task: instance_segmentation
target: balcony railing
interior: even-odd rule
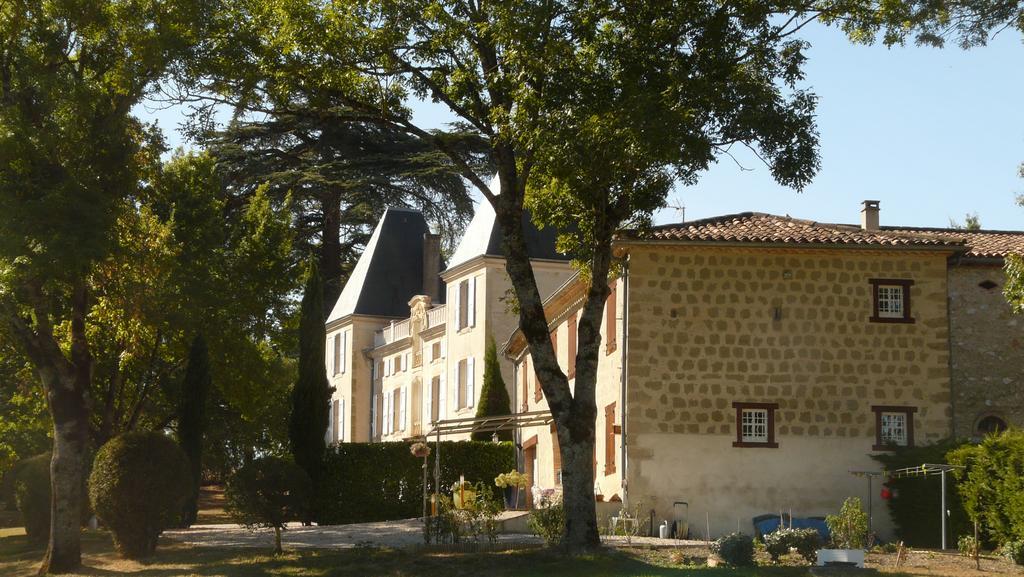
[[[406,338],[410,336],[410,319],[406,319],[401,321],[392,323],[380,330],[375,332],[374,339],[374,346],[378,347]]]
[[[440,305],[427,311],[427,326],[423,328],[431,328],[445,323],[446,319],[446,305]]]

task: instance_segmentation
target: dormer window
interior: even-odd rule
[[[914,319],[911,316],[910,288],[914,284],[914,280],[902,279],[869,279],[872,288],[873,306],[873,313],[870,318],[870,322],[895,323],[913,323]]]

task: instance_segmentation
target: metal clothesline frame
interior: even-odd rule
[[[431,430],[420,437],[425,441],[429,441],[432,435],[435,439],[434,487],[436,495],[440,493],[440,449],[441,435],[445,436],[464,433],[487,432],[497,433],[499,431],[530,427],[547,426],[554,422],[550,411],[531,411],[527,412],[505,415],[438,420],[431,423]],[[424,482],[423,503],[424,523],[427,523],[427,490]]]
[[[869,482],[869,528],[871,521],[870,505],[872,496],[872,479],[876,476],[882,476],[892,479],[915,477],[940,476],[941,480],[941,494],[940,511],[942,536],[941,537],[941,546],[943,550],[947,549],[947,491],[946,474],[956,469],[964,468],[961,466],[946,464],[925,463],[917,466],[903,468],[890,471],[885,470],[879,471],[849,471],[856,476],[867,477]]]

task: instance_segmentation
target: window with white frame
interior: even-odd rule
[[[736,440],[732,445],[738,447],[764,447],[773,448],[778,446],[775,440],[775,411],[778,407],[778,403],[744,403],[736,402],[732,404],[736,411]]]
[[[888,450],[894,447],[910,447],[914,445],[914,428],[913,415],[918,408],[910,406],[872,406],[876,421],[876,440],[873,450]]]
[[[902,323],[913,323],[914,320],[911,315],[910,287],[915,283],[911,280],[905,279],[869,279],[872,289],[873,309],[870,321],[875,322]]]
[[[907,442],[907,413],[898,412],[882,412],[880,416],[880,433],[882,444],[887,445],[906,446]]]

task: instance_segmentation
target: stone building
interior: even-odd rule
[[[598,414],[594,494],[653,510],[657,519],[670,518],[675,501],[687,501],[691,519],[707,520],[713,535],[749,527],[752,516],[791,510],[794,516],[821,516],[835,511],[845,496],[867,497],[867,483],[849,471],[879,469],[872,453],[1023,423],[1019,324],[1002,298],[1002,257],[1024,249],[1024,233],[879,227],[878,202],[866,201],[860,225],[828,224],[752,212],[621,233],[613,247],[624,266],[605,308],[597,389]],[[502,370],[515,413],[542,411],[548,408],[533,373],[529,351],[508,307],[510,288],[492,210],[485,202],[447,265],[442,263],[424,222],[407,211],[386,213],[328,322],[328,371],[335,385],[331,441],[402,440],[428,433],[434,422],[473,416],[482,381],[483,353],[489,335],[502,345]],[[554,251],[554,232],[530,227],[531,254],[559,362],[573,383],[577,320],[586,290],[563,256]],[[516,430],[521,467],[535,487],[559,487],[560,462],[555,432],[547,426]],[[388,229],[400,214],[406,240],[388,248]],[[875,502],[875,529],[885,536],[891,528],[884,507]]]

